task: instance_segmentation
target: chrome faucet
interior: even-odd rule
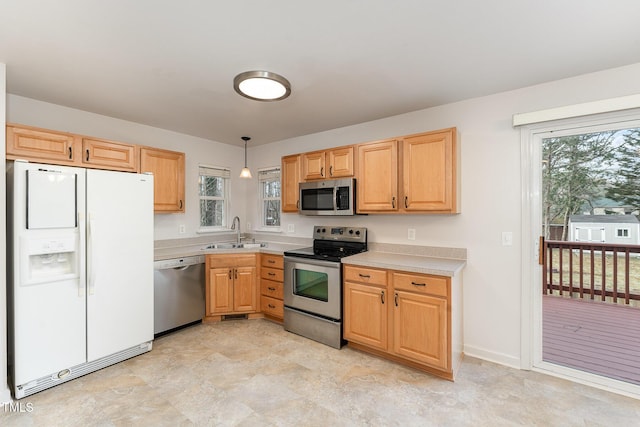
[[[237,223],[237,244],[240,244],[241,242],[241,235],[240,224],[240,220],[238,216],[235,216],[232,221],[231,230],[236,230],[236,221]]]

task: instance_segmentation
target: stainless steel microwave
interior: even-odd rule
[[[328,216],[333,215],[338,216],[355,215],[355,207],[356,181],[352,178],[343,179],[327,180],[299,183],[299,201],[300,199],[299,213],[305,215],[324,215]]]

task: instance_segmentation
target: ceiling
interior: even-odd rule
[[[251,144],[263,144],[439,105],[610,68],[640,62],[640,1],[557,0],[552,2],[489,0],[407,0],[396,2],[385,0],[327,0],[316,2],[293,0],[178,1],[160,0],[3,0],[0,6],[0,62],[7,64],[7,89],[9,93],[230,144],[242,145],[241,135],[252,136]],[[284,75],[292,84],[292,96],[280,102],[256,102],[237,95],[233,88],[233,76],[248,70],[267,70]]]

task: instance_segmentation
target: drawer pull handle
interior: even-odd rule
[[[268,287],[267,289],[270,291],[274,291],[277,289],[274,287]]]
[[[384,304],[385,302],[385,294],[384,290],[382,291],[381,292],[381,303]]]
[[[275,273],[271,272],[268,272],[268,275],[271,276],[275,276]]]
[[[362,278],[370,278],[370,275],[367,275],[359,273],[359,276]]]
[[[275,309],[275,306],[272,304],[268,304],[268,307],[272,309]]]
[[[275,260],[270,259],[268,260],[266,261],[271,264],[275,264]]]
[[[419,286],[423,287],[426,286],[426,283],[417,283],[412,281],[411,284],[415,286]]]

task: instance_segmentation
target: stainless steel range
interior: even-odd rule
[[[342,279],[341,258],[362,252],[367,251],[367,229],[360,227],[324,226],[314,226],[313,247],[284,252],[284,329],[339,349],[343,345],[342,334]]]

